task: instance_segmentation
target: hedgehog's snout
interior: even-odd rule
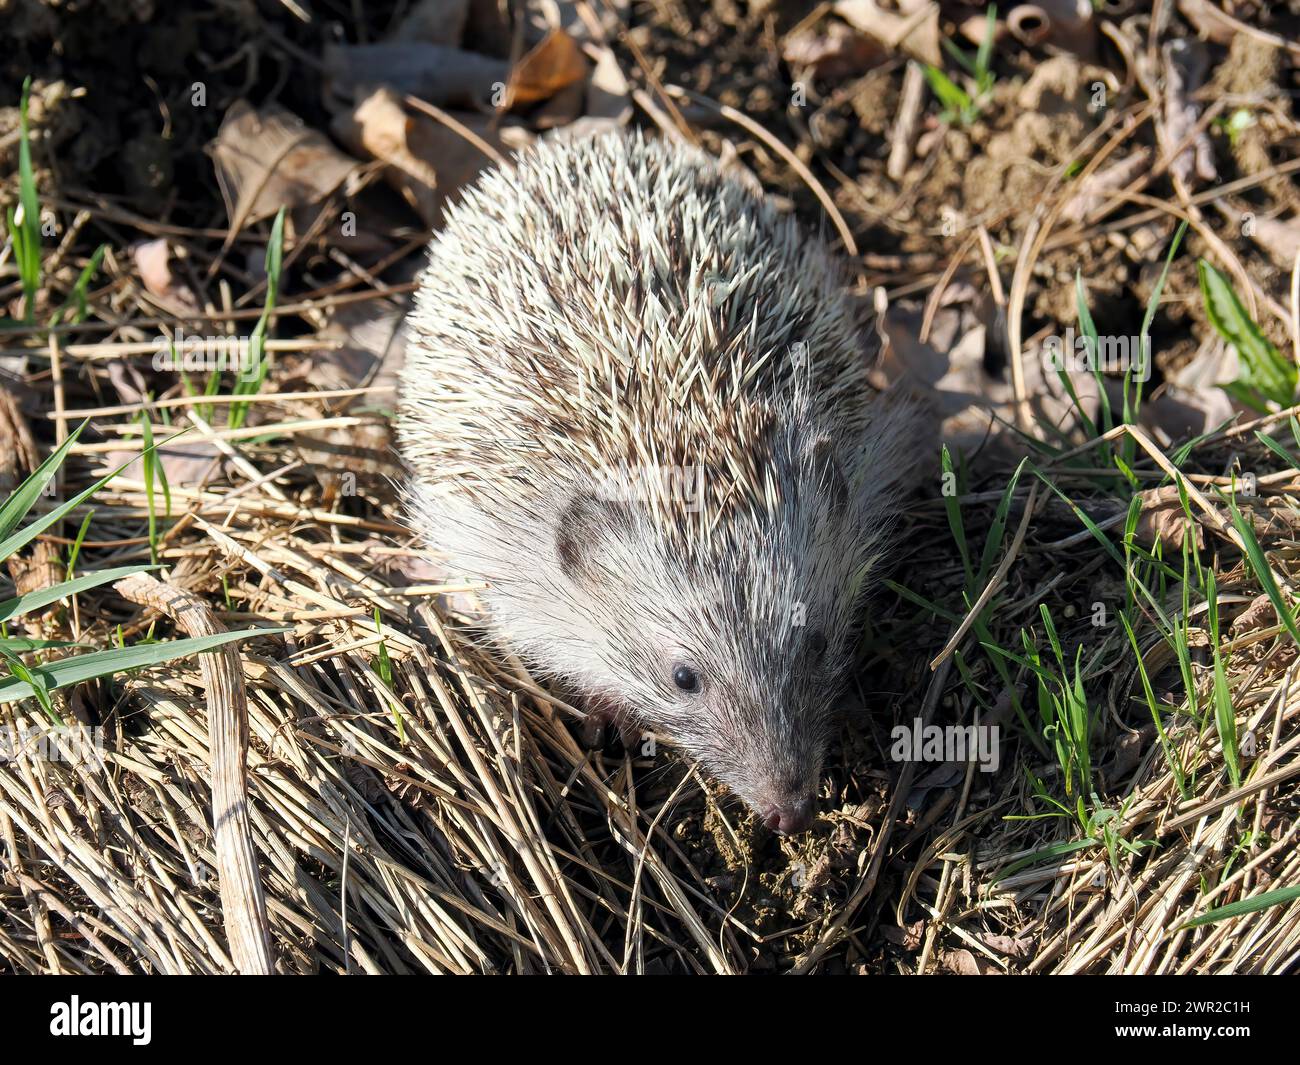
[[[787,835],[803,832],[811,825],[816,806],[814,797],[807,795],[792,801],[768,806],[760,814],[761,819],[768,829]]]
[[[785,835],[797,834],[807,830],[812,823],[817,808],[816,791],[817,773],[807,777],[785,772],[768,779],[768,786],[760,788],[749,796],[749,803],[761,822],[770,830]]]

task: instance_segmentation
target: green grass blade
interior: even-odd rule
[[[46,588],[0,602],[0,621],[8,621],[45,606],[84,591],[148,570],[153,567],[138,565],[99,571]]]
[[[7,558],[25,545],[46,529],[60,521],[69,513],[97,492],[135,460],[130,458],[76,496],[0,542],[0,560]],[[184,429],[168,438],[163,444],[170,442],[190,430]],[[65,450],[70,443],[71,439],[59,450]],[[4,508],[0,508],[1,516]]]
[[[882,583],[887,588],[904,599],[932,614],[945,620],[955,625],[960,624],[963,618],[959,615],[891,580],[885,579]]]
[[[1008,865],[991,880],[994,885],[1022,870],[1040,862],[1096,846],[1096,842],[1090,839],[1057,843],[1036,851],[1031,854]]]
[[[1021,459],[998,503],[985,543],[975,584],[981,591],[994,567],[994,563],[1004,538],[1010,506],[1021,475],[1027,463],[1028,459]]]
[[[1256,431],[1255,435],[1257,439],[1281,458],[1290,466],[1295,469],[1300,469],[1300,461],[1274,438],[1260,431]]]
[[[18,637],[0,638],[0,648],[15,654],[23,654],[38,650],[79,647],[84,645],[71,641],[30,639]]]
[[[56,710],[50,697],[50,687],[45,677],[30,669],[15,655],[6,648],[0,647],[0,655],[9,665],[11,672],[11,679],[27,687],[30,697],[34,697],[49,719],[60,725],[64,724],[63,718]]]
[[[997,27],[997,5],[990,5],[986,13],[986,21],[985,32],[978,49],[975,60],[975,72],[977,80],[982,87],[987,80],[990,71],[993,47],[995,42]]]
[[[948,524],[962,561],[968,590],[973,586],[974,576],[959,502],[955,494],[946,493],[942,495]],[[941,463],[944,481],[950,480],[956,487],[957,481],[949,449],[944,444],[941,454]]]
[[[0,539],[8,537],[26,515],[42,493],[46,485],[55,474],[87,423],[83,423],[36,468],[0,506]],[[0,553],[0,560],[8,557],[8,553]]]
[[[1300,899],[1300,886],[1292,886],[1265,892],[1259,895],[1210,910],[1184,924],[1181,928],[1188,929],[1254,912]]]
[[[1240,363],[1239,375],[1236,381],[1219,386],[1236,398],[1260,410],[1266,409],[1260,398],[1286,406],[1293,402],[1297,385],[1297,370],[1295,364],[1282,356],[1249,315],[1226,277],[1205,260],[1199,259],[1197,265],[1204,307],[1212,325],[1237,351]]]
[[[24,80],[19,107],[20,132],[19,143],[19,198],[22,214],[22,223],[17,225],[14,214],[10,214],[10,231],[24,296],[24,317],[29,322],[33,320],[36,296],[40,286],[40,256],[41,234],[40,211],[31,156],[28,116],[31,82],[30,76]]]
[[[967,114],[974,104],[970,96],[947,76],[941,69],[930,64],[926,64],[923,69],[929,86],[944,107],[945,111],[960,116]]]
[[[169,662],[214,649],[239,640],[285,632],[285,626],[239,630],[202,637],[187,638],[159,643],[138,644],[125,648],[115,648],[30,667],[29,672],[49,692],[88,680]],[[0,679],[0,703],[12,702],[35,695],[31,684],[16,675]]]
[[[1213,677],[1212,698],[1215,728],[1219,737],[1230,779],[1234,787],[1240,786],[1241,778],[1235,713],[1232,703],[1223,657],[1220,651],[1220,628],[1216,584],[1213,573],[1208,575],[1206,591],[1213,658]]]
[[[1297,625],[1293,610],[1286,604],[1276,583],[1272,571],[1256,538],[1251,524],[1245,521],[1234,500],[1223,497],[1229,508],[1233,523],[1245,546],[1248,560],[1257,578],[1271,602],[1280,620],[1295,641],[1300,645],[1300,629]]]

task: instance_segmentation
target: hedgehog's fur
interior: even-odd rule
[[[825,246],[694,149],[621,134],[541,145],[468,191],[433,244],[411,316],[399,425],[401,448],[414,473],[410,502],[417,528],[460,575],[483,581],[494,633],[534,667],[667,738],[721,779],[778,828],[786,824],[772,812],[814,795],[832,722],[832,706],[851,659],[861,596],[881,549],[899,470],[900,413],[872,395],[861,336],[837,264]],[[674,468],[702,476],[701,492],[645,491],[655,472]],[[698,692],[684,693],[673,681],[679,663],[702,679]]]

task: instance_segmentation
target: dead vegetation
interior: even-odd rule
[[[85,419],[54,499],[68,499],[104,469],[131,462],[114,481],[9,566],[18,593],[75,572],[156,561],[170,593],[199,599],[225,627],[264,626],[223,680],[192,661],[55,692],[63,718],[103,731],[93,759],[62,761],[30,749],[0,761],[0,967],[22,972],[731,972],[1282,972],[1300,958],[1300,697],[1293,689],[1298,439],[1288,440],[1295,396],[1257,412],[1217,384],[1242,380],[1241,355],[1207,312],[1196,261],[1213,264],[1267,342],[1293,366],[1299,345],[1295,14],[1248,3],[1105,4],[1106,13],[1072,22],[1059,4],[1013,5],[990,23],[983,8],[948,3],[374,4],[311,15],[294,5],[66,5],[0,0],[15,46],[0,65],[0,204],[20,203],[18,92],[25,76],[42,225],[40,285],[27,291],[12,236],[0,258],[6,491]],[[920,466],[900,556],[870,615],[859,672],[811,832],[778,839],[667,749],[581,751],[562,697],[477,645],[470,589],[424,562],[401,523],[387,424],[404,299],[443,204],[476,175],[542,135],[580,135],[632,120],[698,142],[846,246],[887,345],[882,376],[925,397],[954,457],[950,493]],[[105,647],[177,634],[164,600],[127,588],[84,593],[14,626],[10,634]],[[1126,421],[1124,377],[1053,368],[1049,340],[1083,328],[1079,288],[1101,336],[1150,336],[1155,365]],[[892,729],[925,723],[1000,726],[999,766],[895,761]],[[212,787],[240,745],[227,711],[247,701],[247,831],[260,884],[236,886]],[[182,360],[198,338],[244,338],[262,328],[268,361],[255,389]],[[10,737],[48,732],[40,707],[31,700],[0,705]],[[1090,720],[1081,747],[1059,744],[1072,699],[1077,684]],[[156,465],[134,459],[159,440]]]

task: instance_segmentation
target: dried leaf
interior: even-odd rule
[[[1232,621],[1231,632],[1234,639],[1244,636],[1256,631],[1277,625],[1279,623],[1276,611],[1268,595],[1263,593],[1249,604],[1247,608]]]
[[[939,7],[938,3],[925,3],[906,13],[885,10],[874,0],[839,0],[834,5],[834,12],[855,28],[882,44],[889,50],[901,50],[912,57],[937,67],[943,62],[940,46]]]
[[[525,106],[549,99],[568,87],[586,78],[589,65],[579,46],[563,29],[557,29],[550,32],[520,60],[510,79],[507,97],[509,107]]]
[[[332,124],[333,132],[352,150],[389,164],[385,179],[401,192],[408,202],[429,225],[438,218],[438,177],[432,166],[413,152],[408,143],[413,124],[395,92],[384,86],[372,92],[359,102],[350,113],[336,115]]]
[[[224,460],[222,454],[214,443],[196,437],[192,434],[170,443],[157,442],[156,454],[167,483],[171,488],[201,488],[218,473]],[[138,449],[106,452],[104,472],[129,462],[118,477],[122,480],[144,481],[145,476],[143,462]],[[156,480],[155,488],[161,490],[161,482]],[[163,504],[160,498],[157,507],[162,510]]]
[[[1147,724],[1138,731],[1121,733],[1114,743],[1114,757],[1104,768],[1105,778],[1112,787],[1118,786],[1137,766],[1150,748],[1156,734],[1154,724]]]
[[[977,958],[972,951],[965,949],[944,951],[939,958],[939,965],[950,972],[959,975],[973,976],[999,974],[1000,970],[988,962]]]
[[[1150,152],[1144,148],[1139,148],[1120,161],[1097,171],[1079,182],[1074,195],[1062,208],[1062,218],[1081,223],[1110,200],[1110,194],[1123,188],[1150,167]]]
[[[924,919],[905,926],[882,926],[881,933],[885,939],[900,946],[907,951],[914,952],[920,948],[922,944],[926,925]]]
[[[1273,218],[1255,218],[1250,221],[1248,234],[1264,248],[1278,265],[1291,269],[1300,250],[1300,216],[1296,216],[1284,222]]]
[[[840,23],[832,23],[826,32],[806,31],[786,37],[782,43],[782,54],[787,63],[820,79],[832,82],[843,80],[862,73],[886,57],[885,49],[875,40]]]
[[[1193,533],[1198,547],[1204,547],[1204,532],[1199,523],[1189,521],[1178,494],[1177,486],[1172,485],[1141,492],[1141,510],[1135,528],[1135,539],[1148,548],[1159,542],[1169,551],[1180,552],[1185,531]]]
[[[272,104],[257,111],[241,99],[230,106],[210,151],[233,231],[274,215],[282,206],[295,207],[319,202],[339,187],[360,164],[338,150],[323,134],[311,128],[291,112]]]
[[[319,390],[338,390],[362,387],[388,387],[391,393],[359,396],[347,403],[343,407],[391,408],[396,394],[396,376],[404,361],[406,338],[403,314],[399,307],[387,300],[368,300],[362,303],[336,307],[327,326],[317,334],[323,346],[299,356],[287,355],[281,359],[282,384],[300,380]],[[312,407],[308,404],[303,407],[303,417],[309,416]]]
[[[1014,393],[1009,374],[990,373],[986,358],[986,345],[1000,341],[1004,328],[990,299],[978,305],[943,307],[936,315],[928,344],[918,340],[922,311],[900,305],[890,306],[877,327],[887,341],[879,367],[881,377],[913,395],[941,421],[940,437],[948,444],[970,452],[995,442],[1010,454],[1022,453],[1024,445],[1002,427],[1016,422]],[[1026,390],[1035,420],[1056,426],[1063,433],[1078,433],[1084,429],[1076,408],[1059,376],[1053,355],[1042,347],[1023,356]],[[1085,410],[1097,408],[1098,386],[1094,376],[1066,358],[1064,372]]]
[[[988,30],[988,19],[985,14],[970,15],[960,23],[958,30],[961,36],[968,42],[978,47],[985,41]],[[994,44],[1000,43],[1006,38],[1007,28],[1004,20],[998,19],[994,27]]]
[[[191,314],[199,310],[198,302],[189,287],[177,282],[170,268],[170,248],[165,237],[134,244],[130,250],[134,264],[147,291],[157,298],[162,305],[177,315]]]
[[[389,301],[371,300],[363,304],[338,306],[320,337],[324,345],[336,341],[339,346],[322,346],[287,367],[283,380],[305,379],[312,388],[328,390],[364,387],[387,387],[387,392],[368,394],[341,401],[335,410],[355,414],[394,409],[396,394],[396,379],[404,361],[407,336],[402,309]],[[339,489],[344,473],[358,478],[400,478],[403,471],[391,446],[390,426],[385,422],[302,433],[297,439],[300,454],[327,489]],[[313,404],[286,400],[288,412],[307,418],[315,416]]]
[[[1034,946],[1034,941],[1026,937],[1015,937],[1000,935],[982,936],[983,943],[991,950],[1013,958],[1026,958],[1030,955]]]
[[[1238,31],[1238,27],[1229,19],[1225,17],[1220,9],[1209,0],[1179,0],[1178,5],[1179,10],[1197,30],[1198,35],[1217,44],[1230,44]]]
[[[601,46],[586,91],[585,113],[587,117],[615,120],[623,123],[630,118],[632,110],[630,88],[616,57],[609,47]]]
[[[462,133],[426,115],[408,113],[398,96],[386,86],[371,93],[348,114],[336,115],[332,127],[337,136],[354,151],[390,164],[385,179],[399,190],[429,226],[436,226],[449,199],[495,161]],[[452,112],[452,117],[503,157],[532,143],[532,134],[517,126],[502,126],[495,130],[486,116]]]
[[[1163,122],[1157,127],[1162,150],[1167,154],[1185,141],[1195,131],[1199,118],[1199,107],[1191,97],[1203,83],[1208,66],[1208,56],[1205,46],[1198,41],[1181,38],[1166,43],[1162,49],[1165,84]],[[1210,138],[1202,129],[1170,164],[1170,171],[1190,185],[1193,173],[1205,181],[1214,181],[1217,177]]]

